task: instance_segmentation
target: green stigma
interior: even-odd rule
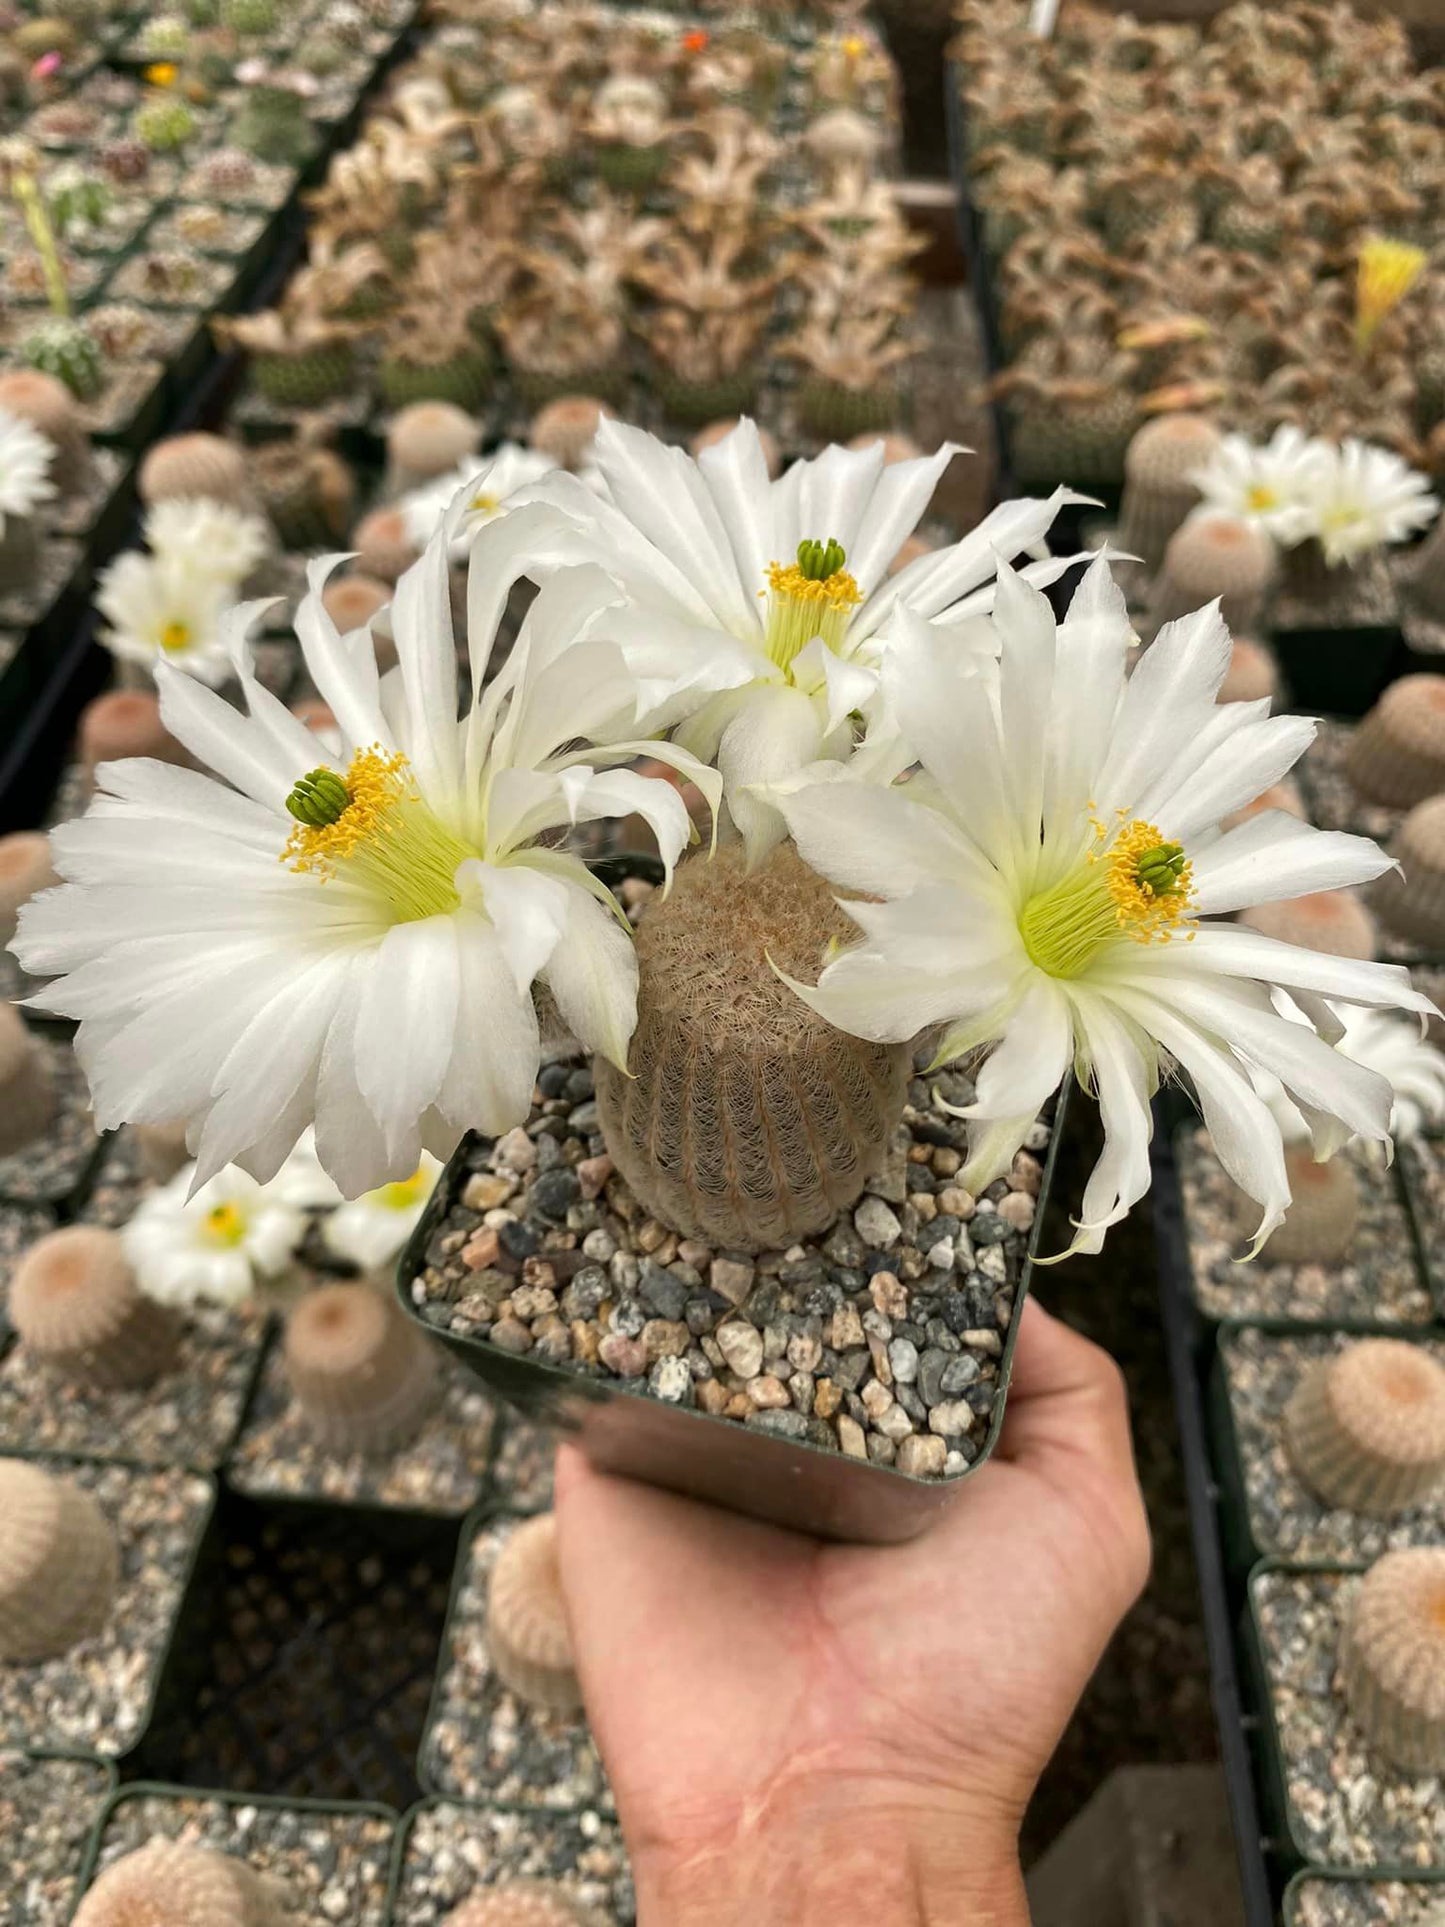
[[[797,551],[797,565],[805,580],[824,582],[840,572],[846,564],[846,551],[840,543],[830,538],[826,543],[815,540],[805,539],[799,543]]]
[[[1177,843],[1162,843],[1138,857],[1136,861],[1136,873],[1140,882],[1157,898],[1170,895],[1179,889],[1186,862],[1183,846]]]
[[[352,800],[346,784],[338,774],[324,767],[318,767],[298,780],[286,798],[286,809],[297,821],[308,826],[318,828],[336,824]]]

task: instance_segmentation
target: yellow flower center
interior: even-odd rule
[[[1267,512],[1279,506],[1278,492],[1269,485],[1257,482],[1251,485],[1246,492],[1245,500],[1248,508],[1255,512]]]
[[[178,618],[172,618],[163,625],[159,632],[159,644],[162,650],[168,653],[183,651],[190,646],[192,639],[192,631],[190,625]]]
[[[845,569],[846,553],[839,543],[831,539],[825,542],[805,540],[799,544],[795,563],[772,562],[768,567],[768,605],[765,645],[769,657],[780,669],[788,670],[801,650],[817,636],[836,652],[845,634],[849,618],[864,598],[853,575]]]
[[[373,1194],[377,1202],[385,1209],[400,1212],[408,1211],[424,1200],[429,1187],[429,1175],[424,1167],[420,1167],[408,1178],[383,1185]]]
[[[501,498],[497,495],[485,492],[479,492],[470,499],[469,510],[474,513],[490,516],[495,515],[501,505]]]
[[[207,1242],[221,1247],[232,1248],[240,1244],[246,1235],[247,1224],[245,1215],[237,1205],[231,1202],[224,1202],[211,1208],[205,1213],[204,1234]]]
[[[453,879],[460,863],[479,854],[443,825],[419,795],[405,756],[375,746],[354,754],[344,777],[322,768],[299,780],[285,801],[296,822],[280,859],[295,871],[325,880],[340,876],[363,887],[384,902],[392,922],[405,922],[454,913],[461,900]]]
[[[1167,842],[1155,826],[1137,819],[1121,827],[1111,839],[1103,823],[1095,823],[1095,843],[1080,866],[1051,887],[1030,897],[1019,914],[1018,926],[1027,953],[1036,966],[1054,978],[1073,979],[1083,974],[1105,947],[1123,938],[1142,943],[1164,942],[1189,929],[1188,915],[1192,886],[1191,867],[1180,844]]]

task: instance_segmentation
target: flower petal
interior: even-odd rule
[[[1245,820],[1192,858],[1193,910],[1199,915],[1212,915],[1307,894],[1354,886],[1378,876],[1392,866],[1392,860],[1368,838],[1314,828],[1286,812],[1270,810]]]
[[[629,932],[580,886],[567,889],[568,917],[565,934],[543,973],[567,1025],[585,1047],[606,1057],[625,1071],[628,1047],[637,1018],[638,971],[635,947]]]

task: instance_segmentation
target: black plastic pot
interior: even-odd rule
[[[482,1338],[458,1335],[422,1320],[492,1391],[528,1418],[570,1434],[595,1466],[825,1539],[877,1544],[907,1541],[926,1531],[991,1455],[1001,1431],[1020,1319],[1028,1291],[1063,1124],[1067,1086],[1058,1100],[1042,1187],[999,1366],[998,1394],[979,1456],[966,1472],[946,1480],[926,1480],[805,1443],[763,1434],[698,1410],[663,1403],[616,1382],[584,1378],[559,1366],[503,1352]],[[398,1263],[398,1290],[409,1313],[419,1316],[409,1287],[426,1265],[426,1250],[468,1172],[467,1157],[477,1140],[469,1136],[454,1154]]]
[[[1397,628],[1309,628],[1272,630],[1270,638],[1295,709],[1310,713],[1356,718],[1365,714],[1399,673],[1403,642]]]

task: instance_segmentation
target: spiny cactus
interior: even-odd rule
[[[417,559],[417,551],[410,538],[404,514],[396,508],[384,507],[370,512],[357,524],[350,543],[356,552],[356,563],[360,572],[391,584]]]
[[[234,145],[266,164],[300,166],[309,156],[315,141],[302,99],[288,88],[254,86],[248,90],[245,101],[228,128],[228,140]]]
[[[1150,605],[1150,619],[1157,625],[1171,622],[1219,596],[1224,619],[1231,629],[1247,633],[1257,631],[1275,571],[1275,548],[1267,535],[1248,524],[1224,515],[1201,512],[1183,524],[1168,541]]]
[[[446,400],[425,400],[402,408],[391,421],[387,433],[388,462],[386,492],[398,495],[448,473],[476,454],[481,438],[481,424],[465,410]]]
[[[132,129],[137,138],[153,153],[168,153],[181,149],[196,136],[197,128],[196,115],[180,96],[167,94],[156,97],[142,104],[132,119]]]
[[[244,194],[254,186],[257,178],[257,165],[253,156],[239,148],[222,148],[213,152],[201,163],[199,176],[201,187],[206,194],[224,202]]]
[[[10,1301],[11,1319],[27,1352],[38,1361],[79,1384],[105,1389],[137,1387],[150,1383],[174,1365],[179,1329],[175,1316],[140,1292],[116,1232],[99,1227],[75,1225],[44,1235],[31,1246],[14,1272]]]
[[[140,464],[137,479],[139,497],[148,506],[175,499],[201,499],[214,501],[242,512],[253,511],[255,504],[247,457],[243,449],[220,435],[197,431],[164,438],[154,443]]]
[[[488,1587],[487,1644],[493,1669],[504,1685],[528,1703],[563,1716],[580,1711],[582,1700],[574,1665],[558,1564],[555,1519],[550,1513],[521,1523],[509,1533],[494,1563]]]
[[[1280,681],[1278,663],[1268,646],[1245,637],[1235,637],[1232,642],[1230,663],[1217,700],[1226,702],[1269,700],[1273,702],[1279,695]]]
[[[303,433],[263,445],[253,457],[253,480],[264,508],[286,548],[292,551],[327,550],[340,546],[354,510],[356,479],[348,464],[335,450],[309,441]]]
[[[14,934],[19,910],[33,895],[58,883],[59,879],[53,867],[48,835],[37,831],[19,831],[0,837],[0,945],[6,944]]]
[[[1407,1774],[1445,1773],[1445,1547],[1419,1547],[1385,1553],[1360,1581],[1345,1611],[1340,1650],[1341,1683],[1349,1711],[1373,1750]]]
[[[1340,1156],[1318,1164],[1309,1145],[1287,1145],[1285,1151],[1285,1164],[1292,1197],[1285,1219],[1266,1242],[1260,1262],[1291,1264],[1334,1264],[1346,1259],[1353,1246],[1359,1222],[1360,1188],[1355,1169]],[[1247,1235],[1258,1220],[1257,1206],[1252,1219],[1240,1193],[1240,1231]]]
[[[322,595],[323,607],[342,634],[361,628],[391,602],[393,594],[392,586],[378,578],[359,573],[350,573],[332,578]]]
[[[277,0],[219,0],[218,17],[222,27],[242,37],[261,37],[276,31],[280,18]]]
[[[81,322],[55,314],[42,322],[24,338],[20,346],[21,359],[30,367],[55,377],[83,402],[93,400],[101,391],[105,374],[103,358],[97,343]]]
[[[291,1389],[312,1430],[328,1450],[381,1456],[408,1445],[429,1417],[440,1393],[437,1353],[433,1343],[407,1317],[390,1294],[363,1283],[318,1286],[295,1304],[286,1321],[284,1360]]]
[[[92,1496],[73,1481],[55,1476],[31,1462],[3,1458],[0,1462],[0,1601],[0,1661],[36,1662],[62,1654],[100,1630],[107,1620],[119,1572],[119,1553],[113,1528]]]
[[[183,765],[188,759],[183,748],[161,722],[158,698],[150,691],[110,691],[92,700],[81,714],[78,736],[79,759],[91,776],[99,763],[140,756]]]
[[[49,475],[62,498],[87,487],[95,469],[88,436],[72,391],[64,382],[33,367],[0,372],[0,410],[28,422],[51,443],[53,453]]]
[[[1239,922],[1263,935],[1332,955],[1371,961],[1378,951],[1374,921],[1354,892],[1338,889],[1251,907],[1239,913]]]
[[[1204,417],[1189,413],[1167,414],[1142,426],[1132,438],[1124,457],[1125,481],[1119,532],[1119,547],[1138,557],[1151,574],[1161,566],[1168,541],[1201,499],[1191,475],[1209,462],[1222,440],[1216,424]]]
[[[595,397],[577,394],[560,396],[535,414],[528,432],[529,445],[554,460],[560,467],[576,472],[590,457],[600,421],[614,412],[608,405]]]
[[[30,1033],[14,1005],[0,1003],[0,1157],[10,1155],[36,1140],[50,1126],[55,1114],[57,1100],[50,1060],[43,1047]]]
[[[1385,873],[1372,888],[1371,904],[1389,929],[1432,950],[1445,949],[1445,793],[1416,805],[1405,818],[1393,842],[1390,852],[1401,865],[1400,871]]]
[[[278,407],[287,410],[303,410],[317,407],[348,394],[354,386],[356,371],[354,350],[348,341],[339,341],[294,352],[254,353],[250,369],[257,389]]]
[[[296,1919],[284,1888],[272,1878],[260,1876],[238,1858],[158,1835],[104,1869],[91,1884],[74,1918],[73,1927],[286,1927]]]
[[[469,413],[482,407],[493,385],[492,358],[480,342],[439,360],[422,359],[403,343],[398,332],[391,350],[383,357],[378,370],[378,385],[386,406],[399,409],[422,401],[443,401]]]
[[[166,1183],[192,1159],[186,1140],[185,1124],[155,1125],[130,1124],[125,1130],[134,1145],[138,1164],[143,1175],[154,1183]]]
[[[1416,673],[1392,683],[1351,736],[1345,769],[1354,788],[1370,801],[1406,809],[1445,789],[1445,675]]]
[[[1445,1482],[1445,1370],[1424,1347],[1394,1339],[1362,1339],[1308,1367],[1288,1405],[1283,1418],[1283,1436],[1292,1464],[1301,1477],[1327,1504],[1370,1516],[1389,1518],[1419,1505]]]
[[[568,1889],[555,1883],[536,1881],[510,1881],[477,1891],[458,1908],[447,1914],[441,1927],[602,1927],[601,1918],[592,1910],[584,1907]]]
[[[854,1039],[824,1023],[779,979],[774,965],[794,976],[814,979],[827,944],[853,934],[827,886],[785,847],[749,876],[738,848],[682,866],[670,897],[653,903],[639,925],[640,1020],[632,1041],[628,1076],[600,1061],[595,1070],[602,1127],[616,1166],[648,1210],[686,1234],[725,1248],[781,1247],[827,1227],[882,1164],[901,1113],[910,1061],[907,1049]]]

